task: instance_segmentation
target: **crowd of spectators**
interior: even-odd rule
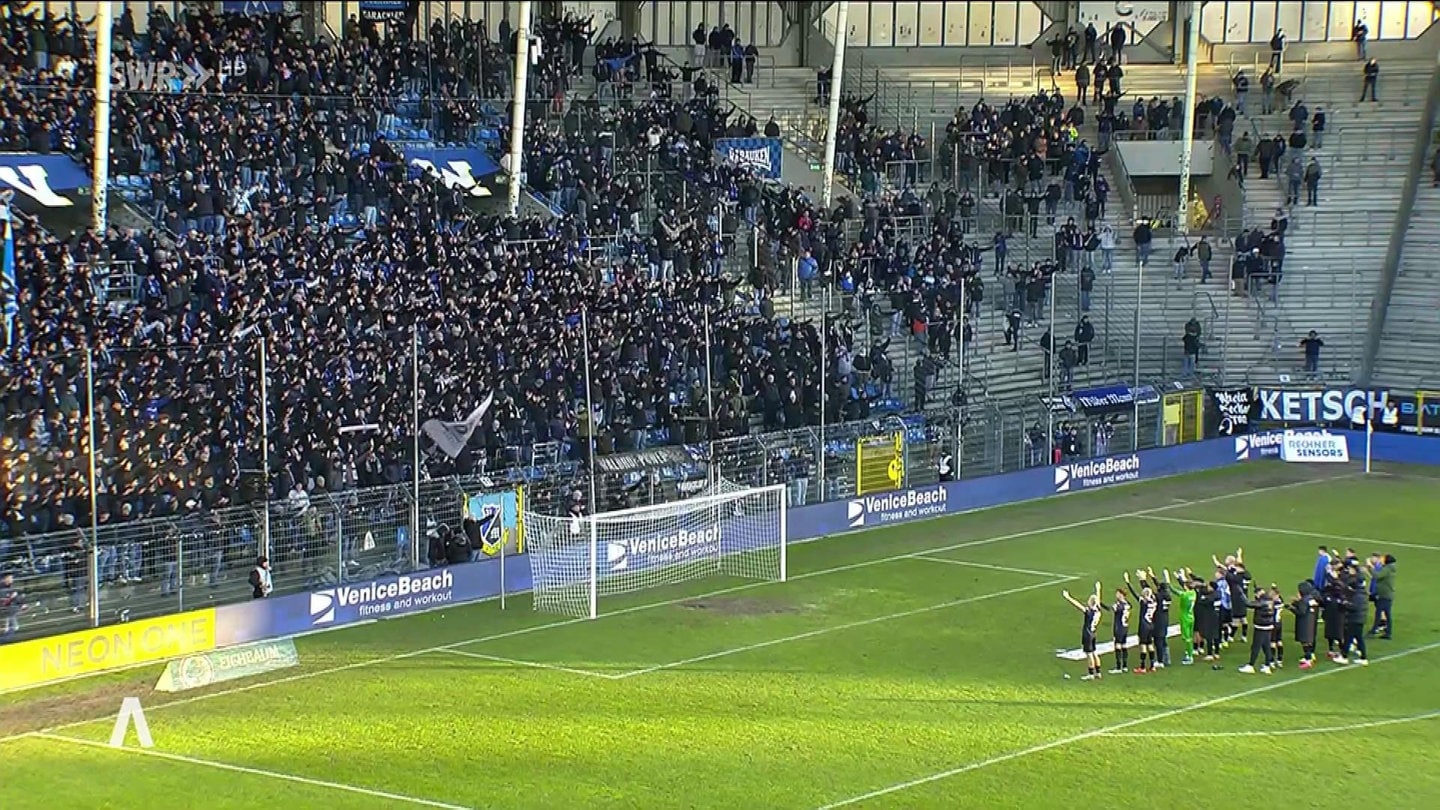
[[[830,385],[832,420],[863,412],[870,399],[849,357],[868,354],[846,323],[793,323],[776,315],[771,298],[792,264],[841,253],[841,229],[798,193],[711,160],[710,140],[722,133],[754,131],[755,121],[729,121],[709,92],[676,102],[668,93],[612,109],[597,107],[615,137],[606,145],[585,122],[577,139],[557,137],[576,120],[539,121],[526,156],[530,179],[565,202],[563,218],[513,220],[477,213],[457,193],[409,174],[385,137],[407,100],[449,106],[458,121],[481,112],[481,84],[499,80],[503,60],[472,59],[492,48],[478,25],[436,25],[426,41],[379,33],[352,21],[340,43],[302,43],[279,20],[189,13],[168,25],[155,18],[137,47],[206,65],[242,52],[250,63],[225,78],[228,94],[116,94],[114,152],[116,169],[158,175],[155,213],[178,237],[124,228],[59,236],[22,220],[17,235],[21,314],[1,360],[0,406],[5,458],[0,559],[14,554],[20,538],[89,525],[86,378],[93,371],[99,522],[104,525],[155,517],[197,516],[259,497],[289,503],[302,515],[313,497],[410,479],[415,399],[422,419],[461,420],[490,392],[495,398],[473,443],[454,457],[426,449],[425,476],[484,471],[524,461],[511,449],[554,442],[570,458],[581,457],[587,436],[605,453],[694,435],[701,421],[718,437],[818,420],[821,384]],[[90,105],[85,42],[64,52],[75,63],[59,73],[29,47],[36,29],[58,34],[84,24],[7,14],[5,108],[6,136],[84,155]],[[629,154],[661,156],[657,183],[680,177],[700,197],[686,210],[662,201],[647,213],[635,176],[609,169]],[[760,227],[761,260],[746,279],[722,276],[722,212],[730,210]],[[589,24],[563,21],[540,29],[561,80],[581,64]],[[94,271],[106,259],[133,262],[141,282],[133,305],[96,298]],[[580,312],[588,312],[595,414],[583,412]],[[328,215],[341,205],[364,213],[361,234],[334,227]],[[104,578],[125,578],[131,553],[111,555]],[[705,326],[711,330],[713,390],[705,391]],[[412,340],[418,344],[419,397],[410,360]],[[613,228],[633,241],[595,239]],[[267,348],[262,389],[261,338]]]

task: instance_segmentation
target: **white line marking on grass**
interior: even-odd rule
[[[997,571],[1054,578],[1079,578],[1079,575],[1061,573],[983,563],[926,555],[920,555],[910,558],[919,560],[968,567],[980,568]]]
[[[255,776],[351,793],[398,803],[451,810],[471,810],[468,807],[384,791],[279,772],[147,749],[128,747],[114,748],[103,742],[49,733],[35,733],[35,737],[77,745],[127,753]]]
[[[950,601],[928,606],[817,629],[784,637],[727,649],[676,661],[635,670],[618,675],[620,680],[685,666],[797,641],[805,640],[833,633],[915,616],[963,605],[1059,585],[1079,578],[1064,576],[1058,579]]]
[[[1440,710],[1408,716],[1334,726],[1264,731],[1201,732],[1150,732],[1112,733],[1103,736],[1114,738],[1226,738],[1305,736],[1376,728],[1418,722],[1440,717]]]
[[[1321,483],[1328,483],[1360,476],[1364,473],[1351,473],[1326,478],[1313,479],[1228,493],[1195,500],[1184,501],[1138,511],[1104,516],[926,549],[903,555],[893,555],[819,570],[790,574],[789,581],[854,570],[891,561],[1087,527],[1126,517],[1134,517],[1181,508],[1258,495]],[[587,618],[571,618],[401,653],[369,659],[191,696],[149,706],[149,711],[184,705],[246,692],[408,659],[471,645],[592,621]],[[600,614],[600,619],[617,617],[647,610],[666,607],[698,599],[710,598],[777,584],[772,581],[757,581],[692,595],[626,607]],[[51,733],[100,722],[109,722],[113,717],[105,716],[87,720],[64,723],[39,730]],[[28,736],[32,731],[0,737],[0,743]],[[942,516],[952,517],[990,509],[986,507]]]
[[[1181,715],[1341,672],[1362,669],[1357,667],[1336,667],[1336,668],[1310,672],[1292,679],[1271,682],[1264,685],[1209,699],[1185,706],[1094,729],[972,763],[948,770],[893,785],[824,805],[818,810],[831,810],[856,804],[982,769],[1095,738],[1111,735],[1129,728]],[[1440,648],[1439,641],[1371,659],[1374,664]]]
[[[438,652],[454,655],[523,667],[549,670],[584,676],[614,680],[624,676],[618,674],[606,673],[540,662],[508,658],[458,649],[446,649]]]
[[[1234,530],[1308,537],[1347,543],[1364,544],[1374,547],[1392,546],[1434,551],[1440,551],[1440,546],[1435,546],[1394,541],[1365,537],[1330,534],[1301,530],[1203,520],[1148,514],[1137,514],[1132,517],[1139,519]]]

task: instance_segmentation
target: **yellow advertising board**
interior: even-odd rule
[[[215,609],[208,609],[119,624],[0,646],[0,691],[32,686],[79,676],[208,651],[215,648]]]

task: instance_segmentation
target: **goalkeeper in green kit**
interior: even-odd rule
[[[1187,569],[1182,568],[1177,572],[1180,586],[1176,592],[1178,597],[1180,634],[1184,641],[1185,653],[1181,663],[1185,665],[1192,665],[1195,640],[1195,604],[1197,599],[1196,582],[1193,574]]]

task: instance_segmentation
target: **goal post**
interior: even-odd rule
[[[704,577],[721,576],[784,582],[787,576],[787,487],[783,484],[747,489],[721,480],[694,497],[685,500],[581,517],[555,516],[527,513],[524,518],[533,585],[533,602],[536,610],[580,617],[598,617],[601,598],[677,584]]]

